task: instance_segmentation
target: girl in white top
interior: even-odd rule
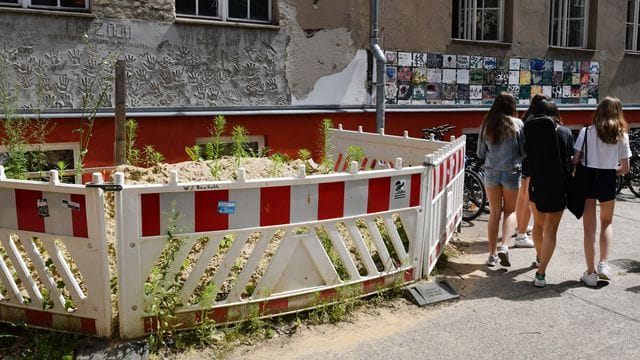
[[[613,234],[612,223],[616,193],[616,176],[626,174],[629,170],[629,159],[631,155],[627,130],[627,124],[624,120],[621,101],[616,98],[606,97],[598,104],[593,120],[593,125],[581,129],[574,145],[574,163],[584,166],[583,170],[588,174],[588,184],[583,217],[584,237],[584,249],[587,268],[581,279],[587,286],[597,286],[598,279],[611,280],[611,273],[607,264]],[[600,204],[600,218],[601,226],[599,239],[600,253],[597,268],[595,264],[595,236],[597,224],[596,215],[596,199]],[[582,153],[586,133],[586,152]]]

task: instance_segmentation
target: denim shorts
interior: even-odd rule
[[[521,177],[522,177],[521,171],[504,171],[500,170],[484,169],[484,180],[486,186],[496,186],[500,185],[507,189],[514,190],[518,190],[520,186]]]

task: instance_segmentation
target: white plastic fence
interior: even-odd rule
[[[463,175],[464,137],[447,143],[428,140],[343,130],[339,128],[330,132],[337,174],[307,176],[302,166],[296,177],[246,180],[241,168],[235,181],[182,183],[174,172],[170,184],[125,185],[122,173],[116,174],[115,202],[117,286],[119,336],[134,339],[158,328],[158,307],[172,305],[177,316],[171,320],[176,327],[189,328],[208,318],[220,323],[293,312],[332,302],[344,296],[360,296],[427,276],[461,220]],[[2,255],[0,259],[0,321],[25,321],[37,326],[111,336],[114,317],[111,310],[103,190],[83,186],[59,184],[53,171],[50,184],[9,180],[0,175],[0,230]],[[360,164],[349,161],[349,146],[358,146],[366,156]],[[96,173],[94,183],[103,182]]]
[[[335,171],[344,169],[349,159],[349,146],[356,145],[363,150],[366,155],[360,164],[360,169],[392,168],[394,164],[391,157],[401,153],[404,165],[415,166],[422,165],[427,166],[426,173],[426,201],[423,205],[426,217],[423,237],[424,245],[424,257],[422,273],[424,277],[428,276],[445,247],[462,221],[462,210],[464,182],[464,159],[466,139],[464,135],[456,140],[453,136],[450,142],[410,138],[405,130],[404,137],[363,133],[361,127],[356,131],[344,131],[341,126],[336,130],[331,130],[331,144],[327,145],[335,150],[336,154]]]
[[[24,322],[30,325],[108,337],[112,334],[112,313],[102,190],[79,185],[59,184],[57,171],[50,171],[50,183],[11,180],[5,179],[4,168],[0,168],[0,321]],[[100,177],[95,177],[94,182],[101,182]]]

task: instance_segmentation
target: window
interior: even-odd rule
[[[263,135],[248,135],[247,137],[246,150],[258,156],[266,151],[265,144],[265,139]],[[223,136],[222,135],[221,140],[224,145],[222,151],[224,155],[233,155],[233,137]],[[197,138],[196,143],[200,149],[200,155],[203,159],[207,159],[206,152],[206,144],[212,141],[211,136],[206,138]]]
[[[89,0],[16,0],[10,1],[4,0],[0,0],[0,5],[17,6],[27,8],[35,8],[69,10],[89,10]]]
[[[452,37],[461,39],[489,41],[503,41],[503,33],[504,0],[454,0],[453,3],[453,26]]]
[[[581,48],[585,48],[587,44],[589,1],[587,0],[552,0],[550,42],[552,46]]]
[[[266,23],[271,22],[271,18],[272,0],[176,0],[176,14],[179,16],[188,16],[209,18],[227,21],[258,22]]]
[[[625,50],[634,51],[640,51],[638,33],[640,18],[640,0],[628,0],[627,14],[626,27],[626,35]]]

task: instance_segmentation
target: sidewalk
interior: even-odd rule
[[[486,215],[463,225],[457,246],[463,253],[450,261],[438,276],[445,278],[462,296],[458,301],[420,308],[412,305],[395,312],[377,314],[345,326],[325,329],[319,333],[295,336],[277,346],[234,353],[230,358],[270,358],[274,356],[299,359],[475,359],[640,359],[640,199],[634,198],[627,192],[619,197],[615,210],[614,235],[610,264],[614,277],[612,283],[601,282],[598,288],[588,288],[578,280],[585,269],[582,246],[582,224],[566,211],[559,230],[557,247],[547,272],[548,286],[538,289],[531,284],[536,270],[530,267],[535,255],[534,249],[511,249],[511,268],[489,268],[484,265],[487,256]]]

